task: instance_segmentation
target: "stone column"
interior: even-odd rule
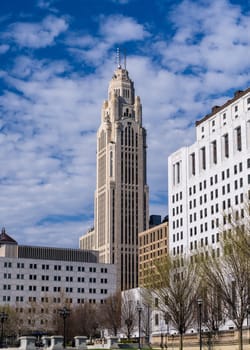
[[[63,349],[63,336],[51,336],[51,344],[49,348],[51,350],[59,350]]]
[[[87,337],[85,336],[76,336],[74,337],[75,343],[75,345],[76,349],[80,349],[79,350],[83,349],[87,349],[86,340],[87,342]]]
[[[35,343],[36,341],[36,337],[30,336],[23,336],[19,338],[20,341],[20,345],[19,349],[22,350],[32,350],[36,349]]]
[[[110,349],[118,348],[118,344],[117,344],[118,342],[118,338],[116,337],[107,337],[107,347]]]

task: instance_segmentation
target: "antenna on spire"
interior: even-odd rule
[[[120,59],[120,50],[118,47],[117,50],[116,56],[117,64],[118,68],[121,68]]]
[[[124,51],[124,68],[126,71],[126,49],[122,50]]]

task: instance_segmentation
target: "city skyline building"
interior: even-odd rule
[[[55,309],[66,304],[70,306],[88,303],[96,304],[105,302],[105,299],[116,292],[116,266],[112,264],[99,263],[99,255],[97,251],[84,250],[78,249],[20,245],[2,229],[0,236],[0,276],[2,283],[0,289],[0,304],[16,306],[20,312],[31,303],[38,306],[42,304],[47,308],[53,304]]]
[[[196,142],[190,146],[181,148],[169,156],[168,165],[169,215],[169,240],[170,252],[173,256],[181,254],[195,255],[200,248],[206,251],[208,247],[212,247],[212,251],[215,256],[220,256],[220,244],[221,234],[230,227],[229,218],[233,214],[239,219],[244,220],[244,211],[246,202],[250,200],[250,88],[244,91],[236,91],[234,97],[221,106],[214,106],[210,114],[196,122]]]
[[[117,286],[122,290],[138,287],[138,233],[148,228],[148,188],[146,175],[146,131],[142,125],[142,105],[139,97],[135,95],[134,82],[130,79],[125,62],[122,68],[118,55],[118,65],[109,84],[108,93],[108,100],[104,101],[101,113],[101,124],[97,133],[97,173],[95,197],[95,209],[94,228],[80,239],[80,247],[85,249],[90,247],[99,251],[100,261],[117,265]]]
[[[159,263],[161,260],[169,254],[168,233],[168,220],[164,220],[160,223],[155,225],[150,227],[146,230],[139,233],[139,287],[143,287],[148,278],[150,274],[154,273],[155,264]],[[155,219],[155,216],[150,216],[151,222]],[[155,221],[158,223],[158,215]]]

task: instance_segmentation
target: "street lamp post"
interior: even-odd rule
[[[250,343],[249,334],[249,319],[250,309],[250,305],[247,305],[247,325],[248,339],[248,343]]]
[[[247,309],[246,307],[247,313],[247,328],[249,328],[249,319],[250,309],[250,305],[247,305]]]
[[[167,312],[165,312],[164,316],[165,324],[167,325],[167,329],[165,341],[165,345],[166,349],[168,348],[168,344],[169,328],[169,316]]]
[[[64,326],[63,335],[63,346],[65,349],[66,345],[66,319],[70,314],[70,310],[69,310],[65,307],[62,308],[64,309],[60,309],[58,310],[59,314],[63,319],[63,328]]]
[[[4,323],[8,318],[8,314],[3,311],[1,312],[0,313],[1,329],[1,347],[3,347],[4,331]]]
[[[148,303],[147,308],[147,343],[149,347],[150,341],[150,306]]]
[[[197,301],[198,306],[199,310],[199,346],[200,350],[202,350],[202,328],[201,330],[202,322],[202,306],[203,300],[199,298]]]
[[[137,307],[136,308],[138,312],[138,336],[139,340],[138,345],[138,349],[141,349],[141,316],[142,308],[139,303],[137,303]]]

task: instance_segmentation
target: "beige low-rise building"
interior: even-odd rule
[[[156,261],[168,254],[168,221],[166,220],[160,224],[153,227],[140,233],[139,234],[139,287],[144,285],[145,278],[152,269]]]

